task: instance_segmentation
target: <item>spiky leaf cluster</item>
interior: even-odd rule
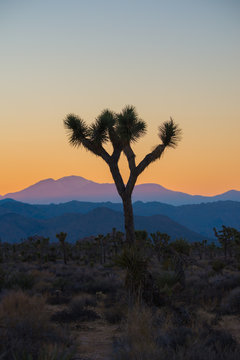
[[[139,119],[138,115],[134,107],[132,106],[126,106],[120,114],[117,114],[117,124],[116,129],[117,133],[123,144],[129,144],[130,142],[134,142],[138,140],[138,139],[146,133],[146,124],[143,120]]]
[[[118,256],[115,261],[117,265],[126,271],[125,285],[128,290],[133,294],[140,291],[143,285],[149,262],[149,259],[143,255],[137,247],[133,245],[133,246],[129,247],[125,247],[121,255]]]
[[[79,117],[73,114],[69,114],[64,121],[64,124],[69,133],[69,142],[74,146],[78,146],[82,145],[87,149],[98,155],[103,151],[102,145],[108,141],[112,143],[114,149],[121,152],[125,148],[132,142],[135,142],[146,133],[146,125],[145,121],[141,120],[133,106],[126,106],[121,112],[117,114],[109,110],[104,110],[96,119],[94,123],[89,126]],[[147,157],[148,163],[154,161],[161,156],[163,149],[159,146],[175,148],[181,138],[181,130],[171,117],[170,120],[165,122],[160,126],[158,135],[162,141],[162,145],[158,145]]]
[[[70,115],[67,115],[64,121],[64,125],[68,132],[70,144],[74,146],[79,146],[81,145],[83,140],[89,135],[89,130],[87,125],[84,120],[73,114],[68,114]]]
[[[115,118],[114,114],[110,111],[105,109],[90,127],[89,132],[90,140],[94,142],[95,144],[100,145],[108,141],[109,137],[109,133],[110,129],[112,129],[115,123]]]
[[[171,117],[170,120],[165,122],[161,125],[159,127],[159,132],[158,134],[164,146],[167,147],[175,148],[180,140],[181,140],[182,132],[178,125],[179,124],[174,123],[174,121]]]

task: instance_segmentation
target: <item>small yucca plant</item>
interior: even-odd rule
[[[130,303],[141,302],[142,298],[142,294],[144,286],[144,283],[147,272],[148,264],[149,260],[142,254],[136,246],[132,246],[130,247],[125,247],[121,255],[116,258],[116,264],[126,271],[125,286],[127,290],[129,295],[129,299]]]

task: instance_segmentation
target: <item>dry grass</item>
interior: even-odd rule
[[[23,319],[27,319],[38,327],[42,327],[47,322],[49,318],[48,314],[44,311],[45,309],[45,300],[43,297],[33,296],[31,297],[22,291],[11,291],[4,296],[0,304],[0,323],[3,324],[7,318],[9,326]]]
[[[14,359],[14,355],[18,359],[24,359],[39,360],[39,357],[47,346],[53,345],[58,346],[61,344],[65,347],[70,340],[53,326],[50,321],[50,315],[47,310],[44,297],[40,296],[30,296],[21,291],[11,291],[4,296],[0,304],[0,335],[3,340],[0,346],[0,355],[5,353],[4,360]]]
[[[171,295],[159,293],[165,301],[153,307],[134,307],[129,310],[127,304],[127,294],[123,286],[124,272],[114,268],[105,268],[101,266],[88,267],[77,266],[69,262],[68,267],[59,263],[42,265],[35,263],[2,264],[6,280],[3,284],[0,300],[0,358],[6,352],[5,360],[66,360],[71,359],[108,360],[239,360],[239,349],[235,340],[240,344],[239,301],[239,273],[225,268],[222,274],[214,274],[211,270],[211,261],[204,260],[203,266],[191,265],[186,270],[186,286],[177,292],[173,290]],[[67,346],[72,344],[61,332],[63,325],[67,327],[68,333],[74,335],[79,357],[72,357]],[[33,287],[25,287],[29,276],[34,278]],[[150,269],[154,276],[159,273],[159,265]],[[54,323],[51,319],[53,313],[60,318]],[[18,272],[20,275],[15,282],[9,282]],[[67,321],[60,321],[62,315],[67,315]],[[100,318],[90,317],[94,313]]]
[[[148,346],[151,344],[154,349],[155,336],[154,338],[153,320],[153,316],[151,310],[144,307],[140,308],[136,307],[129,311],[128,318],[126,325],[126,330],[128,335],[131,339],[132,345],[133,343],[133,348],[137,349],[141,352],[144,351],[146,345]]]
[[[135,307],[129,311],[128,318],[125,324],[124,336],[118,340],[115,344],[115,354],[114,359],[119,360],[148,360],[150,359],[155,360],[159,359],[159,353],[156,342],[156,338],[154,326],[154,321],[152,313],[149,308],[141,307]]]

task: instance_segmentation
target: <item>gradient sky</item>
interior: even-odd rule
[[[148,133],[135,147],[138,160],[158,142],[157,127],[171,116],[182,127],[184,136],[178,148],[167,150],[163,158],[149,167],[139,178],[139,183],[150,182],[158,183],[170,189],[196,194],[216,194],[232,189],[240,190],[240,10],[240,0],[59,0],[0,0],[0,97],[1,101],[0,112],[1,125],[0,138],[1,163],[0,194],[16,191],[45,178],[58,178],[74,174],[99,182],[112,182],[110,172],[102,160],[83,150],[70,147],[63,125],[63,119],[67,113],[77,113],[89,123],[106,107],[118,112],[127,104],[135,105],[138,113],[148,124]],[[126,178],[128,169],[122,161],[122,169]]]

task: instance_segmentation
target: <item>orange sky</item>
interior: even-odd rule
[[[56,179],[68,175],[79,175],[96,182],[112,182],[110,173],[104,162],[84,150],[70,148],[63,125],[63,119],[67,113],[77,113],[89,123],[106,107],[119,112],[127,103],[136,106],[138,113],[148,123],[148,134],[136,144],[135,149],[139,159],[158,143],[157,130],[159,124],[172,116],[183,128],[183,139],[176,150],[169,149],[161,160],[154,163],[139,177],[139,183],[150,182],[158,183],[170,189],[196,194],[211,195],[233,189],[240,190],[240,168],[239,164],[240,146],[239,136],[240,132],[240,52],[239,47],[240,25],[239,20],[240,10],[239,1],[195,1],[173,1],[169,4],[163,1],[137,1],[116,3],[104,0],[100,4],[96,0],[91,3],[71,0],[67,2],[54,0],[38,2],[25,1],[11,1],[7,4],[0,4],[1,75],[0,94],[1,100],[0,115],[1,123],[0,140],[1,162],[0,194],[17,191],[42,179],[51,177]],[[127,167],[122,163],[123,173],[127,177]]]

